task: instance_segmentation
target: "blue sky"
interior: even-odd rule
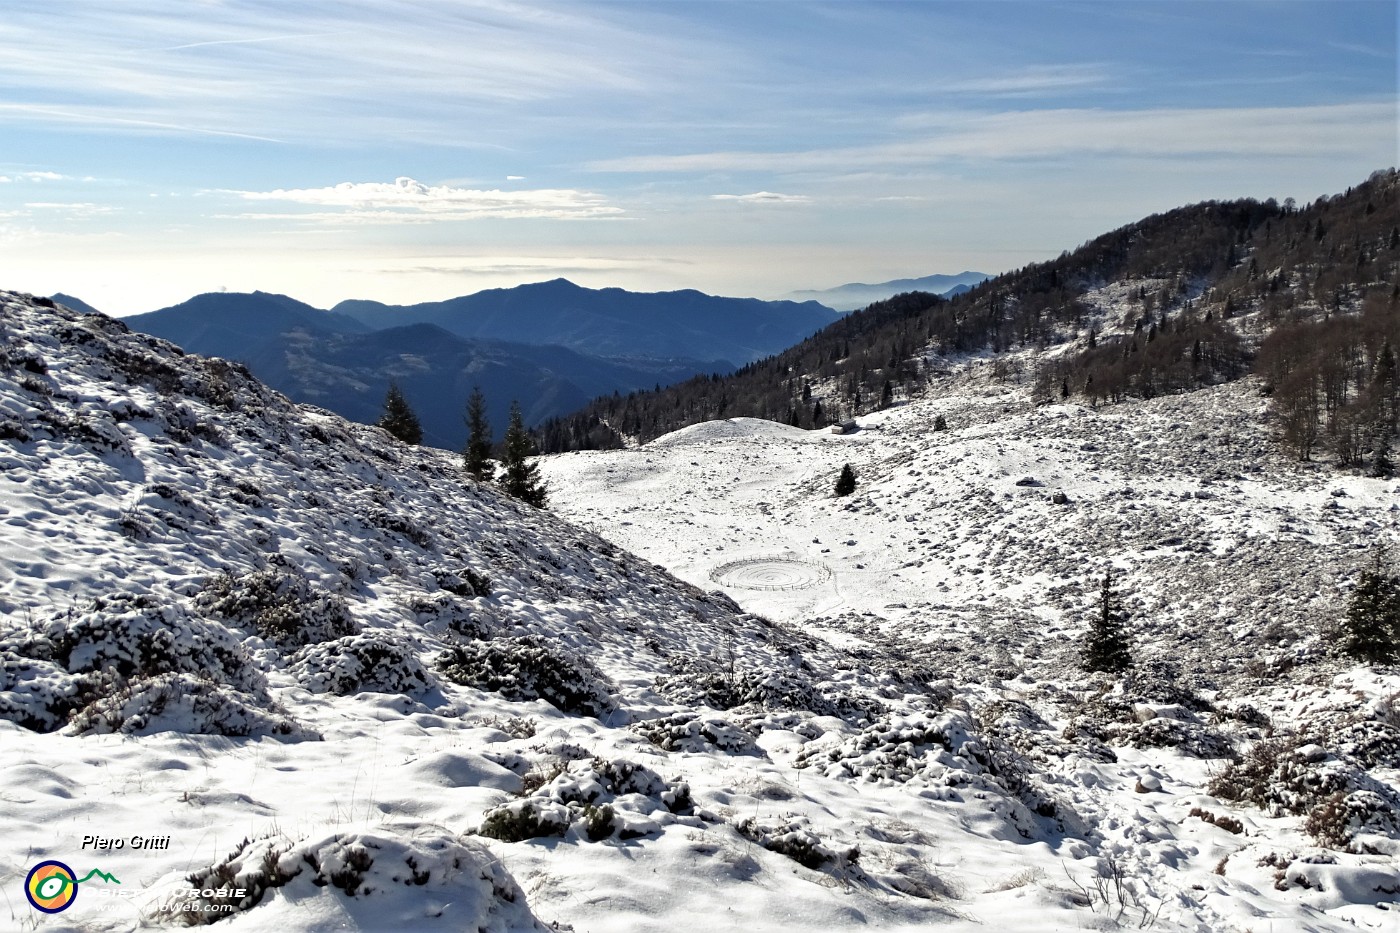
[[[216,289],[279,291],[323,307],[350,296],[411,303],[564,275],[584,285],[778,297],[791,290],[973,269],[994,273],[1055,255],[1113,227],[1195,200],[1249,196],[1307,200],[1351,186],[1397,160],[1397,5],[1392,1],[1264,2],[696,2],[536,3],[386,0],[310,3],[287,0],[2,0],[0,29],[0,288],[72,293],[111,313],[140,313]]]

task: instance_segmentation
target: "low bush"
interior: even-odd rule
[[[169,731],[193,734],[236,736],[268,735],[295,738],[320,738],[316,734],[303,729],[269,699],[253,697],[190,674],[169,673],[127,682],[73,714],[67,730],[74,734],[104,734],[145,735]]]
[[[302,647],[294,657],[289,669],[312,693],[331,693],[343,696],[363,692],[419,695],[437,686],[436,678],[421,663],[411,647],[380,635],[354,635]]]
[[[171,674],[185,674],[211,680],[252,699],[253,705],[266,705],[266,679],[250,659],[239,638],[220,625],[189,615],[184,609],[146,594],[116,594],[67,611],[28,627],[0,636],[0,716],[37,731],[58,730],[74,713],[113,695],[130,682]]]
[[[839,862],[844,865],[853,865],[858,861],[860,853],[856,846],[839,853],[826,846],[818,836],[795,823],[764,821],[748,818],[736,824],[735,829],[742,836],[769,850],[785,856],[810,869],[817,870],[828,864]]]
[[[303,577],[279,568],[269,568],[242,575],[225,573],[209,579],[195,599],[196,606],[213,615],[253,627],[259,636],[287,647],[296,647],[357,634],[358,630],[343,599],[333,594],[319,590]]]
[[[508,699],[517,701],[543,699],[565,713],[600,717],[614,709],[610,685],[604,676],[589,662],[548,645],[536,636],[498,638],[489,642],[472,642],[446,649],[438,658],[437,669],[454,683],[500,694]]]
[[[535,838],[564,836],[574,819],[574,813],[565,805],[535,797],[531,797],[509,802],[485,812],[478,834],[508,842],[518,842]]]
[[[1255,743],[1242,759],[1230,765],[1207,785],[1207,793],[1222,799],[1251,804],[1272,813],[1306,814],[1323,798],[1346,789],[1346,777],[1336,770],[1318,768],[1297,752],[1297,741],[1285,739],[1266,739]]]
[[[1393,806],[1378,794],[1370,791],[1338,791],[1324,798],[1313,807],[1305,821],[1304,828],[1320,845],[1337,849],[1353,849],[1358,836],[1366,832],[1394,839],[1400,826],[1400,815]]]
[[[694,713],[678,713],[671,716],[640,722],[631,727],[633,731],[663,750],[693,752],[717,750],[733,754],[760,754],[749,735],[734,724],[721,718]]]

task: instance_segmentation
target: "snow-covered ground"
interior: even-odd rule
[[[112,323],[0,293],[0,832],[0,928],[115,931],[217,919],[231,930],[757,930],[928,929],[1395,930],[1400,678],[1326,658],[1320,635],[1371,539],[1395,535],[1394,486],[1284,463],[1242,411],[1262,404],[1245,386],[1112,409],[1028,408],[1022,395],[963,372],[937,397],[874,416],[847,438],[746,421],[696,426],[637,450],[545,460],[555,509],[541,513],[464,479],[456,459],[288,402],[231,366],[188,356]],[[1107,560],[1115,561],[1133,616],[1143,671],[1126,686],[1077,671],[1073,643]],[[37,896],[78,892],[66,910],[44,914],[26,901],[26,879]],[[843,462],[862,474],[856,495],[834,500],[829,491]]]
[[[1248,745],[1249,731],[1230,728],[1230,709],[1249,706],[1269,718],[1264,732],[1336,744],[1347,719],[1371,720],[1390,752],[1363,760],[1357,769],[1395,793],[1399,677],[1356,670],[1326,653],[1356,572],[1374,543],[1400,540],[1400,484],[1290,461],[1268,435],[1264,400],[1250,380],[1197,393],[1096,409],[1075,405],[1031,406],[1025,389],[992,381],[987,360],[960,363],[933,397],[863,417],[857,434],[836,435],[743,418],[691,426],[633,450],[568,454],[543,461],[557,511],[703,588],[720,589],[743,607],[857,653],[918,666],[975,697],[974,682],[991,691],[981,702],[1022,702],[1056,731],[1069,727],[1095,682],[1076,668],[1078,644],[1109,566],[1131,613],[1136,653],[1147,670],[1130,689],[1191,702],[1163,713],[1214,729],[1222,742],[1203,760],[1178,753],[1194,743],[1122,734],[1108,737],[1119,763],[1086,777],[1074,755],[1036,761],[1093,829],[1097,855],[1136,849],[1131,874],[1149,876],[1154,891],[1174,890],[1208,929],[1250,928],[1250,914],[1301,930],[1309,923],[1281,906],[1308,903],[1365,928],[1400,929],[1392,900],[1400,888],[1393,831],[1364,862],[1389,880],[1367,894],[1341,881],[1276,892],[1268,861],[1331,860],[1310,850],[1298,815],[1273,820],[1258,808],[1236,808],[1203,795],[1206,783]],[[1233,814],[1246,825],[1243,839],[1189,816],[1193,809]],[[1215,869],[1227,855],[1225,875],[1252,887],[1229,891],[1241,916],[1232,920]],[[834,497],[834,480],[847,462],[861,477],[854,496]],[[1135,777],[1146,772],[1163,780],[1162,793],[1137,794]],[[1193,862],[1211,878],[1192,877]]]

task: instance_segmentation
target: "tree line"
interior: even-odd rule
[[[493,445],[491,427],[487,418],[485,397],[479,386],[474,388],[468,400],[464,417],[468,430],[468,437],[462,453],[464,472],[480,483],[496,482],[506,494],[539,508],[546,506],[548,494],[537,465],[528,459],[536,454],[533,438],[526,428],[518,401],[512,401],[508,426],[502,444]],[[381,417],[376,424],[404,444],[417,445],[423,440],[420,422],[399,387],[391,381],[388,388]],[[497,476],[497,459],[501,473]]]

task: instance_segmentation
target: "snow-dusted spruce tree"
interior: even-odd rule
[[[857,479],[856,474],[848,462],[843,467],[835,486],[835,495],[839,497],[847,496],[851,494],[855,491],[857,484]]]
[[[1383,547],[1377,544],[1370,565],[1361,571],[1357,587],[1348,603],[1342,626],[1341,647],[1349,656],[1372,663],[1387,663],[1400,659],[1400,583],[1400,577],[1390,572]]]
[[[1082,648],[1082,663],[1087,670],[1114,673],[1124,671],[1132,666],[1133,660],[1126,630],[1127,614],[1113,588],[1111,567],[1105,573],[1097,606]]]
[[[535,452],[533,442],[523,423],[523,418],[518,402],[512,402],[509,425],[505,436],[502,466],[501,488],[508,494],[538,508],[544,508],[547,498],[547,490],[539,476],[538,466],[527,461]]]
[[[419,445],[422,440],[422,431],[420,422],[408,404],[402,392],[395,382],[391,381],[387,391],[382,415],[376,424],[400,440],[411,445]]]
[[[479,482],[488,482],[494,477],[495,467],[490,458],[492,447],[492,436],[489,422],[486,416],[484,396],[478,385],[473,391],[468,400],[465,420],[470,434],[463,452],[464,458],[464,470]]]

